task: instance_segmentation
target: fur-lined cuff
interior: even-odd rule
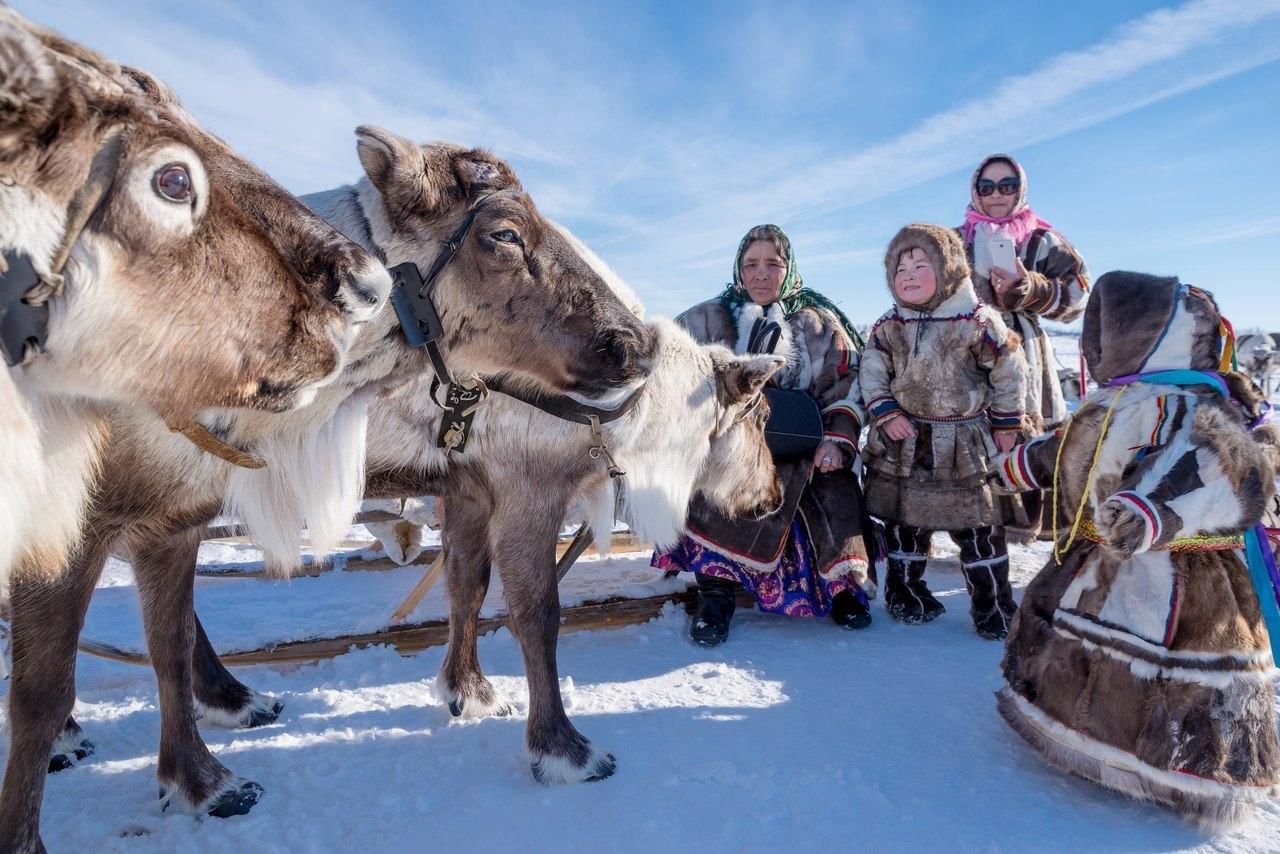
[[[885,395],[869,400],[867,408],[875,424],[879,424],[896,414],[903,414],[903,409],[893,396]]]
[[[988,411],[988,419],[993,431],[1020,431],[1024,423],[1024,415],[1020,412],[1005,412],[992,409]]]
[[[1027,459],[1028,443],[1016,447],[998,460],[998,470],[1003,486],[1011,491],[1020,492],[1037,490],[1042,488],[1038,481],[1033,475]]]
[[[823,413],[824,437],[846,441],[856,447],[857,439],[861,430],[861,424],[856,415],[848,408],[843,405],[839,408],[833,408]]]
[[[856,454],[859,450],[856,438],[838,433],[824,432],[823,437],[823,441],[830,441],[839,444],[847,445],[852,452]]]
[[[1060,296],[1060,288],[1043,274],[1035,271],[1028,271],[1024,280],[1025,292],[1017,301],[1015,310],[1039,314],[1048,312],[1055,308]]]
[[[1144,552],[1160,542],[1163,531],[1163,524],[1159,509],[1154,503],[1144,496],[1132,491],[1123,491],[1113,494],[1109,500],[1117,501],[1127,508],[1140,520],[1144,523],[1145,528],[1142,539],[1134,550],[1135,554]]]

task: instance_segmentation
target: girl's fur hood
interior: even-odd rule
[[[902,228],[891,241],[885,254],[885,263],[887,286],[896,304],[906,309],[930,313],[970,284],[970,271],[963,245],[958,234],[952,229],[933,224],[915,223]],[[926,304],[920,305],[905,304],[898,300],[893,287],[894,276],[902,254],[914,248],[920,248],[926,255],[937,273],[937,289],[934,295]]]

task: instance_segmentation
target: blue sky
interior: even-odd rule
[[[15,0],[22,12],[115,57],[157,73],[178,91],[194,114],[297,193],[327,188],[359,177],[352,128],[374,122],[410,137],[488,146],[511,161],[543,211],[571,227],[632,283],[653,314],[672,314],[715,293],[725,283],[739,236],[754,223],[776,221],[792,235],[806,282],[839,302],[856,321],[871,321],[887,307],[881,253],[895,230],[909,221],[960,222],[972,166],[988,152],[1011,151],[1028,168],[1031,204],[1080,248],[1095,275],[1117,268],[1172,274],[1212,290],[1238,328],[1280,325],[1280,0],[1155,2],[817,3],[593,3],[235,2],[164,3],[153,0]]]

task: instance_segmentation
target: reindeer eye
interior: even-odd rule
[[[153,187],[159,195],[173,202],[187,204],[191,203],[193,197],[192,182],[187,167],[179,163],[172,163],[163,167],[156,172],[153,179]]]
[[[490,237],[495,241],[514,245],[521,245],[521,240],[518,234],[513,229],[503,229],[498,231],[491,233]]]

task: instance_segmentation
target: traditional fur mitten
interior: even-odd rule
[[[1097,509],[1095,516],[1097,530],[1109,546],[1126,558],[1149,550],[1159,535],[1159,512],[1147,501],[1134,493],[1122,492],[1112,496]]]

